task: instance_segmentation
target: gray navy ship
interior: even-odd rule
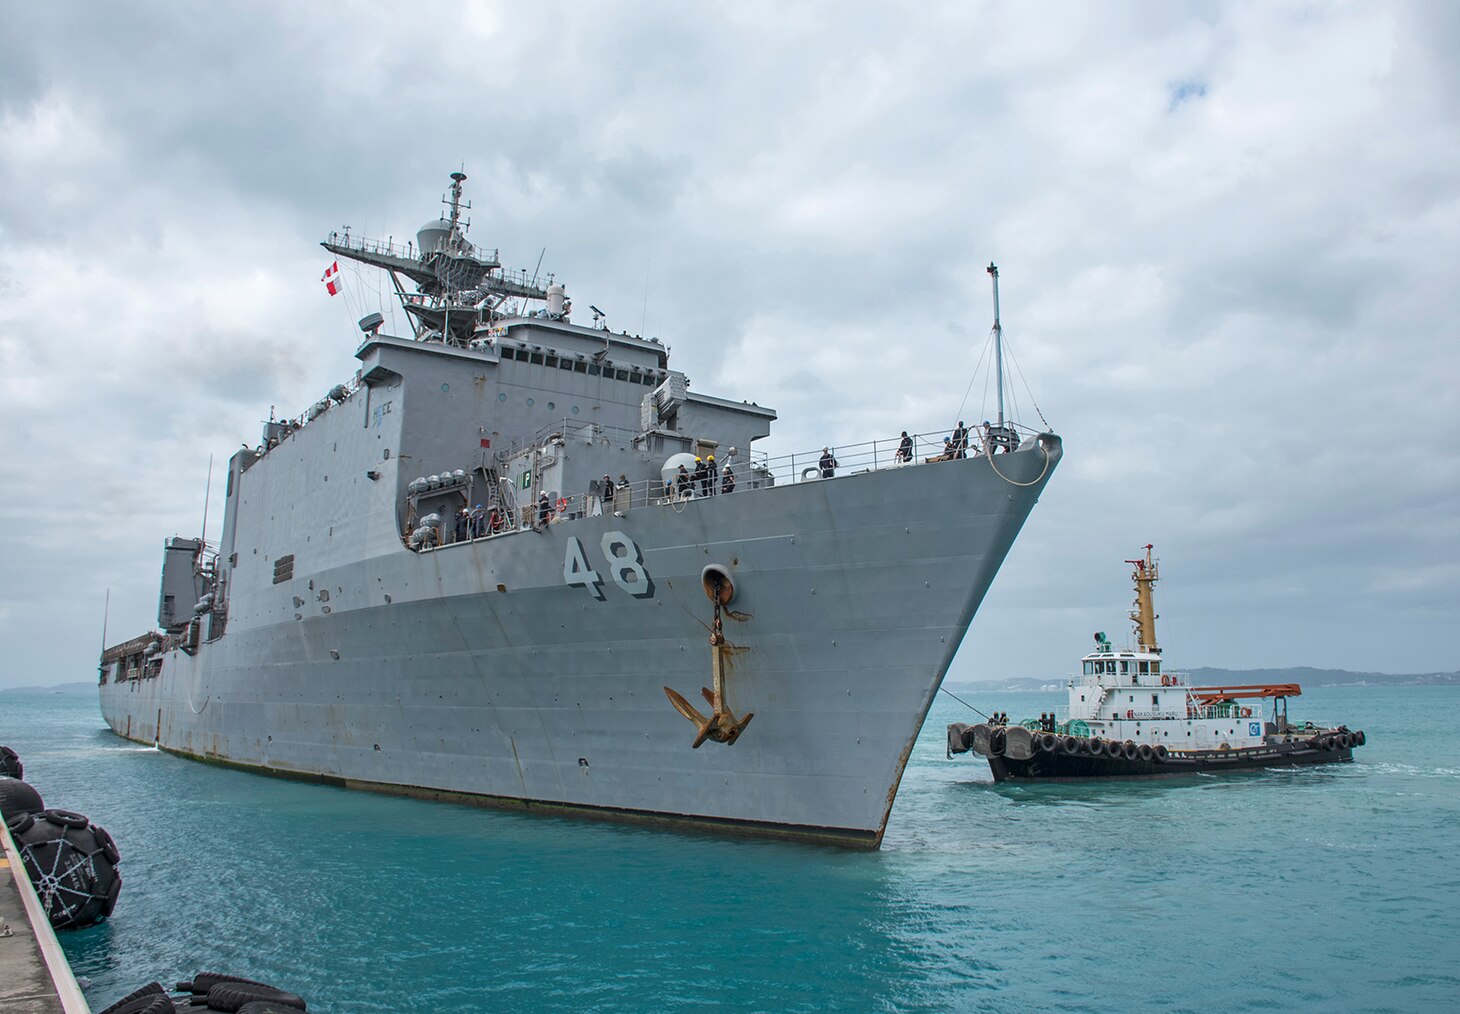
[[[381,313],[362,319],[357,370],[296,418],[267,421],[259,445],[235,452],[227,467],[221,536],[165,540],[157,628],[102,651],[100,709],[116,734],[186,757],[343,786],[547,812],[878,848],[902,774],[931,703],[980,603],[1061,455],[1060,438],[1004,418],[1001,395],[998,423],[958,438],[896,438],[772,458],[754,448],[777,417],[771,408],[694,391],[659,340],[611,332],[601,312],[578,324],[563,284],[502,268],[496,253],[468,242],[462,173],[454,173],[445,214],[404,245],[333,233],[322,245],[337,258],[386,272],[411,333],[386,335]]]

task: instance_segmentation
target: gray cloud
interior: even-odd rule
[[[798,451],[992,415],[986,383],[970,383],[990,326],[986,263],[1001,264],[1005,325],[1020,371],[1069,452],[955,661],[954,678],[1063,673],[1094,629],[1122,630],[1127,593],[1122,560],[1150,540],[1165,560],[1162,633],[1177,663],[1241,666],[1304,664],[1398,671],[1457,667],[1444,627],[1460,604],[1457,354],[1453,291],[1460,272],[1460,39],[1453,5],[1018,7],[935,3],[917,12],[747,3],[717,14],[669,5],[470,7],[449,17],[373,4],[326,11],[281,5],[151,5],[10,11],[0,54],[0,540],[8,581],[0,593],[1,685],[88,676],[106,587],[112,588],[112,633],[150,622],[163,537],[197,531],[208,459],[254,441],[270,406],[294,415],[353,369],[354,318],[380,302],[374,280],[353,279],[350,300],[322,296],[320,237],[335,227],[405,238],[437,210],[448,170],[466,167],[475,238],[518,267],[542,262],[620,328],[662,335],[697,388],[778,408],[773,448]]]

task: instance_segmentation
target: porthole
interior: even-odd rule
[[[547,403],[546,408],[550,411],[555,410],[555,403],[551,401]]]
[[[507,396],[506,392],[500,392],[498,396],[499,402],[505,402],[508,396]]]
[[[526,402],[527,406],[532,407],[535,403],[535,399],[531,397],[527,397]]]
[[[579,414],[579,406],[575,405],[571,407],[571,412],[574,416]]]
[[[441,383],[441,392],[449,392],[449,383]]]

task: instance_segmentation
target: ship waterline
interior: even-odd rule
[[[193,757],[362,788],[683,826],[696,825],[873,848],[879,844],[908,753],[950,660],[1061,449],[1056,437],[1016,454],[943,462],[761,490],[550,525],[543,531],[451,545],[423,554],[393,553],[316,574],[314,603],[300,618],[232,630],[205,654],[167,653],[160,677],[103,684],[103,715],[117,734]],[[736,744],[691,747],[694,730],[666,701],[664,685],[693,697],[710,681],[709,603],[700,576],[711,563],[726,568],[737,588],[725,627],[729,703],[756,718]],[[570,539],[596,549],[613,532],[639,547],[649,594],[566,584],[563,565]]]

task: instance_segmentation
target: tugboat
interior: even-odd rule
[[[1130,616],[1134,629],[1134,646],[1116,649],[1102,631],[1095,634],[1095,648],[1082,659],[1082,673],[1068,681],[1068,708],[1011,725],[1006,714],[996,713],[989,722],[970,726],[959,722],[948,726],[948,754],[975,752],[987,758],[996,782],[1109,777],[1160,776],[1352,761],[1354,748],[1365,745],[1365,732],[1290,721],[1287,699],[1301,695],[1301,686],[1293,683],[1196,687],[1184,672],[1163,670],[1161,650],[1156,641],[1153,587],[1160,575],[1149,544],[1143,558],[1131,560],[1136,596]]]

